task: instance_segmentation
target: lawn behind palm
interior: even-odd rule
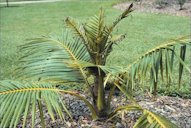
[[[37,37],[44,35],[58,35],[62,34],[64,26],[63,20],[68,16],[72,17],[79,20],[79,22],[86,21],[89,17],[99,13],[99,8],[103,7],[106,12],[106,17],[109,22],[114,21],[112,20],[122,12],[111,7],[114,1],[88,0],[73,0],[71,1],[67,1],[51,3],[42,3],[34,4],[20,5],[13,7],[8,8],[2,7],[0,9],[0,47],[0,79],[6,79],[11,78],[12,70],[15,66],[17,62],[18,54],[17,47],[22,44],[26,43],[26,39]],[[140,13],[135,10],[128,19],[124,20],[117,28],[115,33],[122,34],[127,34],[126,39],[118,45],[115,46],[113,51],[109,57],[107,61],[107,65],[114,65],[125,66],[131,63],[138,57],[142,54],[164,41],[186,35],[189,35],[189,18],[166,15],[162,14],[158,14]]]

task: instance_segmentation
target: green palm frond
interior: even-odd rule
[[[107,28],[105,24],[104,23],[104,13],[102,9],[100,9],[100,11],[99,15],[95,15],[94,17],[90,18],[88,22],[84,25],[85,34],[88,41],[88,43],[90,47],[93,52],[97,51],[101,52],[104,50],[105,45],[107,42],[107,41],[109,34],[107,31]],[[103,46],[98,48],[102,48],[99,50],[97,50],[98,46]]]
[[[124,73],[126,71],[124,67],[120,66],[109,66],[105,65],[105,66],[100,65],[96,66],[98,67],[104,71],[106,75],[107,74],[111,74],[111,78],[113,76],[118,76],[120,72],[121,73]]]
[[[104,24],[104,13],[102,9],[101,8],[99,15],[96,15],[89,20],[85,25],[78,25],[74,20],[70,18],[66,18],[65,22],[68,27],[71,28],[71,29],[75,35],[81,39],[86,46],[90,53],[91,52],[96,51],[96,48],[95,43],[99,44],[105,42],[103,38],[103,34],[107,34],[104,32],[108,32],[105,29],[106,26]],[[102,45],[104,46],[103,43]]]
[[[76,23],[74,19],[67,17],[65,20],[66,25],[73,31],[74,35],[75,35],[81,39],[85,44],[87,44],[87,40],[84,34],[84,32],[83,25],[79,26],[81,25],[78,25],[78,23]]]
[[[84,27],[86,31],[85,31],[89,38],[92,38],[90,39],[95,40],[95,43],[100,43],[100,41],[99,37],[101,37],[103,33],[104,25],[104,13],[102,9],[101,8],[99,15],[95,15],[94,17],[90,18],[88,22],[86,23]]]
[[[65,38],[61,40],[62,39],[56,39],[52,37],[41,37],[43,38],[38,38],[30,40],[30,42],[20,47],[20,51],[25,54],[20,58],[20,64],[16,71],[16,77],[19,78],[26,79],[30,78],[34,78],[35,80],[61,82],[83,82],[84,80],[85,75],[82,68],[79,66],[75,68],[68,65],[68,62],[71,61],[77,62],[77,60],[89,61],[90,59],[85,46],[84,45],[84,44],[77,40],[67,39]]]
[[[62,101],[59,94],[57,89],[51,85],[43,84],[32,83],[24,84],[16,81],[4,80],[5,81],[0,81],[0,112],[1,110],[0,117],[0,126],[1,128],[5,128],[9,127],[13,128],[17,127],[17,124],[22,121],[20,119],[22,118],[23,127],[27,126],[26,125],[26,120],[30,113],[32,121],[32,127],[35,127],[35,122],[37,106],[40,106],[37,108],[41,109],[40,112],[42,112],[42,105],[43,103],[46,107],[50,116],[52,120],[55,120],[55,114],[57,114],[59,118],[63,120],[64,119],[64,115],[62,111],[63,110],[64,110],[69,114],[68,110],[67,110]],[[44,118],[42,114],[41,117],[41,122],[43,118]]]
[[[125,68],[121,66],[113,66],[101,65],[97,65],[90,62],[84,61],[78,61],[76,62],[72,61],[67,64],[72,65],[70,66],[75,67],[77,68],[79,66],[83,68],[98,68],[104,72],[106,74],[111,74],[112,76],[119,75],[117,74],[122,73],[126,71],[126,68]]]
[[[108,119],[109,117],[108,121],[109,120],[113,118],[117,115],[121,113],[122,112],[127,111],[125,112],[130,111],[142,111],[143,110],[140,106],[132,105],[127,105],[123,106],[120,106],[116,108],[113,112],[109,114]]]
[[[86,47],[88,52],[89,52],[91,59],[94,64],[96,64],[95,60],[98,55],[103,57],[103,60],[101,65],[104,65],[107,57],[112,50],[112,46],[117,42],[119,42],[125,38],[125,35],[113,36],[112,33],[116,25],[123,19],[128,16],[131,11],[132,13],[132,10],[133,4],[131,4],[128,9],[125,10],[115,21],[112,25],[107,26],[105,23],[105,18],[103,9],[100,9],[100,11],[99,15],[96,15],[89,19],[85,24],[79,25],[72,19],[70,18],[66,18],[65,22],[68,27],[71,28],[71,29],[75,35],[81,39]]]
[[[180,64],[179,69],[179,78],[178,83],[180,84],[181,79],[183,70],[183,66],[190,72],[191,72],[189,68],[185,63],[184,61],[185,59],[186,50],[186,46],[191,45],[191,43],[189,37],[184,37],[174,40],[172,40],[153,49],[149,51],[143,55],[138,59],[131,65],[129,66],[127,70],[130,72],[132,84],[135,78],[144,79],[145,79],[149,72],[150,74],[151,81],[154,83],[154,91],[156,91],[158,81],[159,77],[159,71],[162,79],[162,81],[165,75],[168,83],[172,80],[173,73],[172,72],[174,63],[174,59],[176,58]],[[180,47],[180,56],[177,52]],[[164,71],[166,71],[165,74],[164,76]]]
[[[111,38],[108,39],[108,42],[105,47],[104,54],[106,57],[109,55],[112,50],[113,45],[119,43],[117,42],[121,42],[124,38],[125,40],[125,34],[121,34],[123,35],[111,35]]]
[[[65,23],[67,27],[71,29],[74,35],[80,39],[81,39],[81,40],[86,47],[87,50],[91,57],[92,58],[94,58],[94,54],[92,48],[90,46],[90,42],[88,42],[92,40],[88,40],[88,39],[85,33],[84,25],[78,25],[78,23],[73,19],[68,17],[68,18],[65,19]]]
[[[174,124],[169,121],[169,120],[164,117],[153,112],[149,111],[145,109],[144,108],[142,116],[140,116],[133,128],[179,128]]]
[[[125,34],[121,35],[115,35],[111,37],[110,42],[115,43],[122,41],[125,37]]]
[[[130,13],[134,10],[133,7],[133,3],[131,4],[130,5],[122,14],[118,16],[111,26],[109,28],[109,33],[111,33],[115,27],[120,21],[129,16]]]

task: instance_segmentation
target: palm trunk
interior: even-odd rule
[[[98,115],[99,117],[103,117],[107,116],[106,108],[107,110],[106,103],[105,92],[104,87],[103,76],[100,74],[98,77],[98,94],[97,101]]]
[[[96,75],[95,77],[95,81],[96,81],[93,88],[93,101],[94,107],[96,111],[99,118],[103,118],[107,117],[108,114],[107,111],[108,108],[107,107],[105,94],[103,78],[104,78],[103,75]]]
[[[94,79],[93,94],[93,99],[94,107],[96,111],[99,118],[103,118],[107,117],[108,113],[107,112],[106,97],[105,96],[104,81],[105,74],[104,73],[101,69],[97,68],[94,71]],[[104,65],[104,63],[102,63],[102,59],[98,54],[96,57],[96,65]]]

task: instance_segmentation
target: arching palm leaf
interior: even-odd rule
[[[129,16],[130,13],[134,10],[133,7],[133,3],[131,3],[127,9],[120,15],[119,15],[113,23],[114,24],[110,25],[109,29],[109,33],[111,33],[118,23],[122,20]]]
[[[30,84],[24,84],[19,82],[13,81],[3,80],[5,81],[0,81],[0,112],[1,110],[0,119],[0,128],[13,127],[11,128],[16,127],[20,120],[21,116],[23,117],[23,127],[25,127],[26,123],[27,116],[31,113],[32,121],[32,127],[34,127],[36,115],[36,112],[37,106],[41,107],[41,112],[42,110],[42,103],[45,105],[48,110],[48,114],[49,114],[52,120],[54,120],[55,114],[56,113],[63,121],[64,117],[62,110],[64,110],[69,114],[60,97],[56,88],[51,85],[43,84],[40,85],[36,83]]]
[[[79,24],[75,22],[75,20],[69,17],[68,16],[65,20],[66,25],[70,28],[71,28],[71,29],[75,36],[76,35],[78,37],[86,44],[88,43],[86,38],[85,35],[84,30],[84,26],[83,25],[79,26],[81,25],[77,25]]]
[[[41,37],[43,38],[38,38],[30,40],[30,42],[26,44],[21,46],[20,51],[25,54],[21,57],[20,62],[21,62],[19,68],[17,68],[16,72],[16,76],[23,79],[34,78],[36,79],[34,80],[61,82],[80,82],[84,81],[85,73],[84,75],[83,69],[79,66],[75,68],[68,65],[69,60],[70,61],[74,61],[74,62],[78,60],[89,61],[89,56],[85,47],[84,44],[79,41],[73,39],[69,39],[71,40],[65,38],[61,40],[62,39],[56,39],[52,37]]]
[[[97,116],[96,113],[93,107],[88,100],[75,92],[64,90],[59,89],[54,86],[50,84],[45,83],[47,84],[29,83],[29,82],[24,84],[20,82],[7,80],[3,80],[5,81],[0,81],[0,112],[1,110],[0,117],[0,127],[3,128],[12,127],[10,128],[16,127],[22,117],[23,128],[26,124],[26,120],[30,113],[32,121],[32,127],[35,127],[35,121],[34,123],[37,113],[36,111],[38,107],[39,108],[42,127],[45,127],[43,123],[44,123],[43,110],[42,105],[46,107],[48,111],[48,113],[53,121],[55,120],[54,116],[60,117],[63,121],[64,117],[63,110],[71,117],[69,112],[65,106],[62,100],[60,95],[61,93],[68,94],[72,95],[82,100],[89,108],[92,113],[92,118],[96,120]]]
[[[143,108],[133,99],[133,97],[126,92],[124,88],[119,85],[120,84],[115,83],[115,87],[116,85],[121,91],[122,92],[132,101],[132,105],[120,106],[115,109],[109,116],[109,118],[112,118],[121,112],[126,111],[124,112],[133,111],[141,111],[142,113],[142,114],[136,122],[133,128],[177,128],[177,126],[169,121],[169,120],[164,117],[160,115]]]
[[[149,111],[145,109],[143,109],[143,113],[137,121],[133,128],[178,128],[177,126],[169,121],[164,117],[153,112]]]
[[[134,80],[134,78],[138,78],[143,79],[150,73],[150,77],[152,81],[154,84],[154,92],[156,92],[157,85],[159,77],[159,72],[160,72],[162,80],[166,75],[167,82],[170,82],[172,78],[173,74],[172,73],[174,61],[175,57],[178,61],[180,66],[179,67],[179,78],[178,82],[180,86],[180,83],[181,79],[183,70],[183,66],[190,72],[191,72],[187,65],[184,63],[186,52],[186,46],[191,44],[189,37],[184,37],[174,40],[172,40],[153,49],[149,51],[143,55],[138,59],[131,65],[129,66],[127,70],[129,70],[132,80],[132,84]],[[177,49],[180,48],[180,56],[177,52]],[[164,71],[166,71],[165,75],[164,74]]]

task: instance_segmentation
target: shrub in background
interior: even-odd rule
[[[156,8],[161,9],[162,9],[168,6],[169,4],[168,0],[157,0],[155,1],[156,7]]]
[[[186,0],[177,0],[178,3],[180,7],[179,10],[183,10],[183,5],[185,4]]]

